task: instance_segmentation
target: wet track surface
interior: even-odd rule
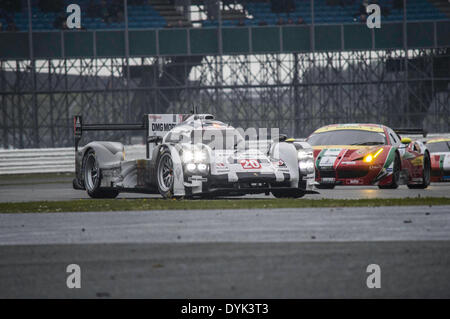
[[[385,297],[401,297],[450,298],[450,206],[419,207],[412,207],[283,209],[279,210],[257,210],[163,211],[132,212],[31,214],[0,214],[0,297],[73,297],[230,298]],[[72,263],[79,264],[82,272],[82,289],[69,289],[65,286],[66,276],[65,268]],[[367,266],[374,263],[380,265],[382,273],[382,289],[368,289],[366,285]]]
[[[78,213],[16,214],[0,214],[0,298],[21,297],[82,297],[87,298],[110,297],[187,298],[292,298],[355,297],[450,298],[450,206],[403,206],[399,207],[315,208],[292,209],[159,211]],[[85,192],[71,189],[70,178],[63,177],[50,180],[0,180],[0,201],[61,200],[87,198]],[[320,190],[321,195],[307,195],[306,198],[354,198],[450,196],[450,185],[433,184],[427,190],[409,190],[405,185],[396,190],[380,190],[375,187],[339,187],[334,190]],[[82,289],[68,289],[66,285],[66,266],[73,263],[80,265],[82,273]],[[382,289],[368,289],[366,285],[368,264],[379,264],[382,272]],[[119,196],[135,198],[150,195],[122,194]]]
[[[38,178],[34,177],[30,179],[20,179],[16,180],[10,177],[3,179],[0,175],[0,202],[16,202],[31,201],[54,200],[71,200],[76,199],[89,198],[85,191],[75,190],[72,188],[71,177],[65,176],[55,177],[48,179]],[[361,187],[355,186],[339,186],[332,190],[318,190],[320,194],[308,194],[303,198],[316,199],[326,198],[343,199],[382,198],[432,197],[450,197],[450,183],[433,183],[426,190],[409,189],[404,184],[395,190],[381,190],[374,186]],[[160,198],[159,195],[140,194],[130,193],[121,193],[118,198],[146,198],[153,197]],[[271,198],[263,195],[250,195],[243,197],[236,197],[236,199],[249,198]]]

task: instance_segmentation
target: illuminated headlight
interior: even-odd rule
[[[207,168],[207,165],[205,164],[198,164],[197,167],[199,171],[203,173],[206,172]]]
[[[196,169],[196,165],[192,163],[190,163],[186,165],[187,170],[192,172],[193,171]]]
[[[195,163],[201,163],[206,161],[207,155],[205,151],[201,150],[196,150],[184,149],[182,155],[182,159],[184,163],[194,162]]]
[[[310,159],[308,160],[300,161],[299,164],[299,168],[301,172],[301,173],[306,174],[310,174],[314,172],[314,163],[312,159]]]
[[[298,153],[298,160],[301,161],[308,160],[313,158],[313,154],[312,150],[299,150]]]
[[[363,160],[365,163],[369,163],[373,162],[374,159],[378,157],[377,156],[383,151],[383,148],[380,148],[376,153],[372,154],[371,153],[366,155],[363,159]]]

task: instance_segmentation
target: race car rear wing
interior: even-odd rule
[[[143,117],[142,123],[124,124],[83,124],[83,120],[81,115],[74,115],[74,132],[75,152],[78,152],[79,143],[82,137],[83,131],[141,131],[145,132],[146,148],[146,154],[147,160],[150,156],[150,145],[157,144],[162,141],[162,137],[174,127],[186,120],[189,114],[145,114]]]
[[[423,135],[423,137],[426,137],[428,133],[427,131],[422,129],[406,128],[394,128],[393,130],[398,134],[400,135],[405,134],[412,134]]]
[[[143,118],[143,123],[123,124],[83,124],[83,120],[81,115],[74,115],[74,135],[75,151],[77,154],[78,150],[79,143],[82,137],[83,131],[141,131],[148,132],[148,117],[146,114]],[[148,156],[148,142],[147,144],[147,158]]]

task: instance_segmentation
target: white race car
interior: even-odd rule
[[[74,123],[76,158],[76,177],[73,183],[74,189],[85,189],[91,198],[114,198],[121,192],[160,193],[164,198],[179,197],[201,197],[239,195],[263,193],[267,195],[271,193],[276,197],[300,197],[307,193],[314,193],[315,175],[312,147],[307,143],[298,141],[287,142],[285,137],[279,137],[275,140],[245,141],[239,131],[231,126],[215,120],[212,115],[206,114],[183,115],[179,114],[148,114],[143,124],[124,124],[114,125],[82,124],[82,116],[75,116]],[[92,142],[79,149],[78,144],[82,136],[82,132],[92,130],[144,130],[147,136],[147,155],[145,159],[125,160],[124,147],[121,143],[98,141]]]
[[[450,138],[441,137],[443,138],[434,138],[427,141],[426,144],[431,156],[431,182],[450,182]]]

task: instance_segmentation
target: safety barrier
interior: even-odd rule
[[[73,146],[68,148],[27,149],[7,150],[0,150],[0,175],[13,174],[44,173],[57,173],[74,172],[74,150]],[[131,160],[141,158],[145,158],[145,145],[130,145],[125,147],[126,160]],[[439,136],[450,137],[450,134],[429,134],[428,138]],[[414,135],[409,136],[414,139],[423,139],[423,136]]]
[[[46,173],[57,173],[74,172],[75,168],[74,161],[75,152],[73,147],[67,148],[28,149],[4,150],[0,150],[0,175],[13,174]],[[145,158],[145,146],[141,145],[131,145],[125,147],[126,160],[131,160],[139,158]]]

